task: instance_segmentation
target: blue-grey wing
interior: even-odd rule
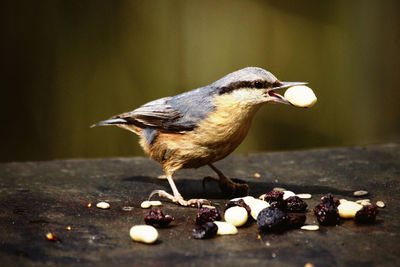
[[[213,90],[209,87],[203,87],[182,94],[171,97],[167,97],[152,101],[132,111],[115,116],[114,118],[120,118],[125,120],[129,124],[133,124],[142,128],[148,128],[171,132],[175,132],[190,131],[197,127],[198,123],[205,118],[206,118],[209,113],[215,109],[213,99]]]

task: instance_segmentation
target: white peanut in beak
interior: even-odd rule
[[[284,94],[284,98],[293,105],[297,107],[311,107],[317,102],[317,98],[311,88],[308,87],[303,85],[297,85],[299,86],[294,86],[287,89]]]

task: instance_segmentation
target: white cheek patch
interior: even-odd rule
[[[297,107],[311,107],[317,102],[317,98],[311,88],[308,87],[303,85],[298,85],[300,86],[295,86],[288,88],[284,94],[284,98],[288,101],[293,105]]]
[[[250,88],[245,88],[241,89],[237,89],[232,92],[232,96],[244,103],[259,103],[263,102],[265,97],[265,92],[264,94],[263,90]]]

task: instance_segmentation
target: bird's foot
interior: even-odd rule
[[[156,190],[152,191],[148,199],[150,200],[152,196],[157,195],[160,197],[163,197],[167,198],[173,202],[182,206],[200,207],[201,205],[206,204],[210,204],[210,202],[206,199],[194,199],[184,200],[182,196],[180,194],[176,196],[173,195],[163,190]]]
[[[203,190],[205,187],[205,183],[209,181],[217,181],[219,185],[221,192],[226,196],[232,198],[237,197],[241,197],[249,195],[249,188],[245,181],[238,179],[235,178],[229,179],[225,177],[221,178],[217,178],[209,176],[203,178]]]

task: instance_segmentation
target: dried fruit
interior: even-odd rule
[[[228,222],[237,227],[242,226],[247,222],[248,218],[248,213],[246,209],[242,207],[236,206],[232,207],[231,207],[226,210],[224,216],[225,221]]]
[[[305,212],[307,208],[307,203],[297,196],[292,196],[285,200],[286,207],[286,211],[291,212]]]
[[[130,235],[133,240],[138,242],[149,243],[147,244],[153,243],[157,240],[158,236],[158,232],[157,229],[152,226],[148,225],[135,225],[137,226],[133,226],[130,230]]]
[[[247,205],[243,199],[238,199],[240,200],[236,200],[232,201],[234,200],[229,201],[226,205],[226,209],[229,209],[231,207],[237,206],[245,208],[249,216],[251,214],[251,210],[249,206],[250,205]]]
[[[202,206],[199,210],[196,217],[196,222],[198,225],[202,225],[207,222],[212,222],[217,220],[221,220],[221,216],[217,208],[211,208]]]
[[[285,205],[283,198],[285,192],[274,190],[264,194],[264,198],[263,200],[269,203],[271,207],[275,207],[280,209],[284,209]]]
[[[286,216],[288,217],[287,226],[288,228],[293,229],[297,229],[303,226],[306,220],[306,215],[302,214],[295,215],[289,214]]]
[[[173,222],[174,218],[170,215],[164,215],[162,211],[163,210],[157,209],[153,209],[155,210],[151,210],[146,216],[145,214],[144,220],[147,225],[151,225],[155,227],[165,227],[169,225],[172,220]]]
[[[373,205],[366,205],[368,206],[363,206],[363,208],[356,213],[355,218],[355,222],[359,224],[367,224],[374,223],[376,219],[376,215],[378,214],[378,210],[377,206]]]
[[[207,222],[197,228],[192,230],[192,234],[195,239],[202,239],[209,238],[215,236],[218,230],[218,228],[216,224],[212,222]]]
[[[332,194],[327,194],[329,195],[325,196],[321,199],[319,204],[314,208],[314,212],[317,218],[318,222],[322,225],[335,225],[339,223],[339,215],[337,207],[339,205],[339,201],[333,198]]]
[[[288,217],[286,213],[277,208],[273,207],[269,207],[264,209],[258,214],[257,219],[257,224],[260,230],[267,231],[278,231],[282,230],[286,228],[287,224]]]

